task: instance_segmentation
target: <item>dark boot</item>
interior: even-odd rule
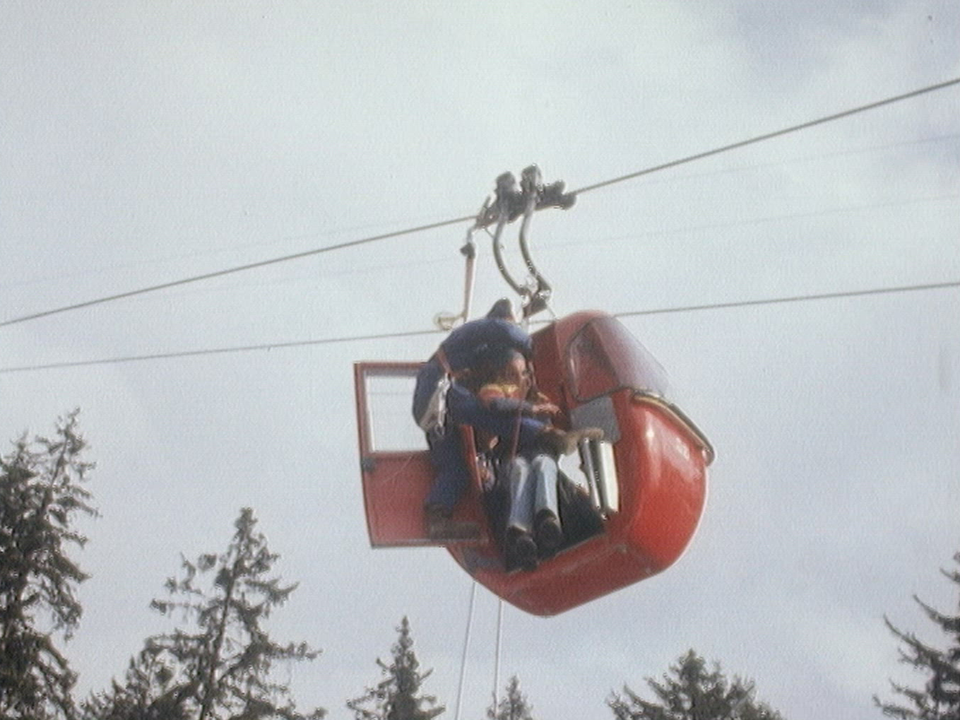
[[[535,530],[536,544],[541,557],[548,558],[555,555],[563,539],[563,535],[559,520],[555,514],[549,510],[545,510],[540,513],[535,525]]]
[[[537,553],[537,545],[529,533],[517,527],[511,527],[507,529],[506,546],[508,555],[511,561],[509,564],[518,566],[524,570],[530,571],[535,570],[538,564]]]

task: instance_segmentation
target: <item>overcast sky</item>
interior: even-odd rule
[[[545,176],[579,187],[960,76],[960,6],[950,1],[805,2],[277,2],[7,2],[0,11],[0,153],[0,321],[121,292],[475,212],[500,173],[538,162]],[[371,550],[367,539],[359,481],[351,368],[354,360],[423,359],[440,335],[13,372],[23,366],[430,329],[435,313],[459,309],[464,225],[348,249],[0,328],[0,441],[51,430],[57,416],[77,406],[97,469],[90,484],[102,517],[82,524],[91,541],[77,559],[93,577],[82,586],[83,623],[66,649],[84,691],[105,687],[149,635],[170,627],[147,607],[181,557],[225,549],[241,506],[253,506],[286,579],[301,585],[270,623],[276,639],[305,640],[324,650],[320,659],[290,675],[301,707],[322,704],[334,720],[351,717],[342,704],[379,678],[375,658],[388,656],[401,616],[409,616],[420,662],[435,671],[425,686],[454,712],[471,581],[443,550]],[[610,717],[603,701],[625,683],[637,690],[691,647],[729,672],[755,679],[760,697],[791,718],[877,718],[871,695],[887,695],[887,678],[918,682],[900,666],[882,616],[939,642],[911,598],[914,593],[944,609],[956,608],[956,588],[939,574],[960,544],[960,290],[947,289],[625,318],[625,322],[667,369],[686,409],[717,447],[704,521],[685,556],[666,573],[549,620],[504,609],[501,682],[514,673],[543,720]],[[554,290],[557,315],[589,307],[622,312],[960,281],[960,90],[955,87],[584,195],[572,210],[538,213],[532,232],[534,254]],[[478,592],[462,718],[481,718],[493,690],[497,600]],[[482,243],[476,302],[482,308],[506,292]]]

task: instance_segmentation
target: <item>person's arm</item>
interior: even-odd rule
[[[482,386],[477,394],[478,399],[484,407],[495,412],[504,414],[516,412],[529,404],[509,396],[505,391],[502,385],[492,383]],[[530,414],[526,412],[522,414]]]
[[[532,387],[531,392],[527,399],[532,406],[533,414],[554,417],[561,413],[561,409],[556,404],[552,402],[548,396]]]
[[[505,393],[502,386],[494,384],[490,384],[481,388],[478,394],[478,398],[483,405],[494,412],[506,414],[514,414],[519,413],[527,417],[540,416],[552,416],[559,413],[559,408],[551,403],[545,402],[529,402],[514,398]]]

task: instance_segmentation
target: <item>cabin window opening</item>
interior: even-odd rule
[[[390,452],[406,452],[428,450],[425,435],[412,418],[411,408],[416,379],[415,374],[398,371],[391,373],[384,370],[365,375],[366,414],[368,451],[381,453]]]

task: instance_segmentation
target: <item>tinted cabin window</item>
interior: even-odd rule
[[[601,317],[588,322],[572,339],[567,350],[567,362],[576,399],[582,403],[624,387],[653,392],[666,398],[668,385],[665,373],[659,364],[619,321],[611,317]]]

